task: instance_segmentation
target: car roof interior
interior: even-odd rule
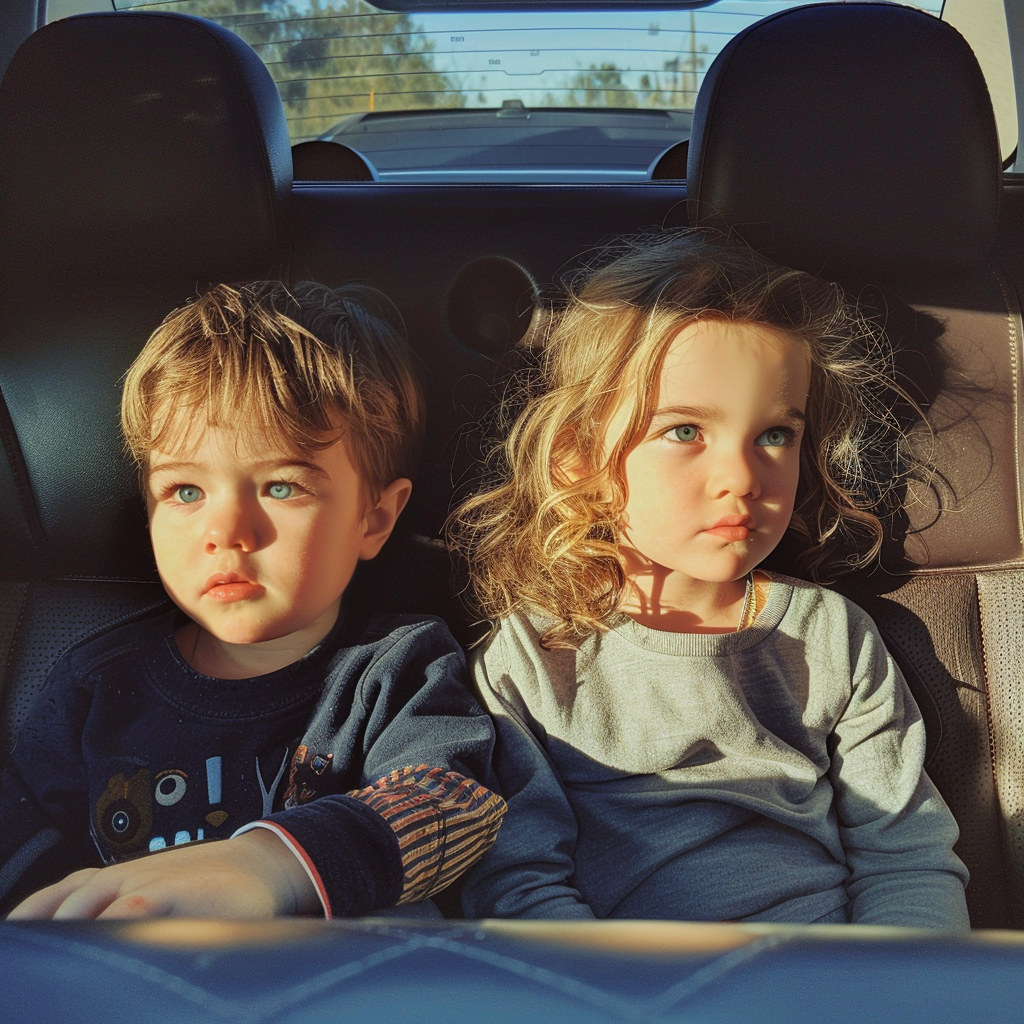
[[[400,532],[357,581],[362,599],[382,609],[440,613],[469,641],[476,626],[460,599],[461,580],[440,539],[453,496],[472,486],[484,421],[513,363],[510,348],[543,320],[543,295],[611,234],[695,224],[735,230],[776,260],[835,279],[877,312],[897,341],[904,380],[929,418],[917,435],[932,447],[938,474],[911,487],[893,522],[882,568],[841,578],[836,585],[875,617],[923,712],[928,730],[928,769],[961,824],[960,855],[971,870],[968,900],[973,926],[1024,928],[1024,521],[1021,502],[1019,361],[1024,188],[1003,182],[991,104],[973,53],[954,28],[902,6],[850,3],[799,8],[762,20],[732,40],[708,72],[695,111],[685,184],[670,179],[623,186],[406,186],[363,180],[295,183],[281,99],[268,73],[246,44],[224,29],[185,15],[127,12],[81,15],[32,33],[13,59],[0,89],[0,327],[0,484],[5,494],[0,546],[0,760],[58,656],[90,635],[166,605],[149,551],[137,482],[118,437],[119,380],[149,333],[167,313],[209,282],[268,277],[372,284],[396,302],[427,379],[428,431],[423,464]]]

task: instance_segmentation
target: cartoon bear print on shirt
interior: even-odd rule
[[[129,778],[119,772],[110,779],[105,790],[96,802],[94,818],[98,835],[118,852],[131,852],[141,847],[149,835],[152,823],[152,808],[149,794],[150,786],[148,770],[141,769]]]
[[[96,841],[105,862],[109,863],[143,853],[213,838],[228,838],[238,827],[273,813],[277,793],[289,761],[289,747],[255,757],[254,771],[245,772],[243,766],[233,777],[225,778],[225,757],[216,755],[200,760],[196,769],[191,762],[153,771],[147,768],[112,774],[95,803],[93,817]]]

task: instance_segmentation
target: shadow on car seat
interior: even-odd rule
[[[707,73],[697,102],[688,158],[688,206],[690,223],[731,228],[777,260],[837,280],[877,312],[897,344],[903,381],[926,410],[930,428],[918,432],[938,467],[934,479],[911,486],[880,570],[838,580],[837,586],[873,614],[922,707],[929,735],[927,768],[960,822],[959,852],[972,872],[967,896],[974,927],[1024,926],[1024,739],[1020,682],[1024,674],[1024,540],[1018,470],[1020,402],[1017,390],[1021,276],[1012,281],[996,257],[1001,185],[1001,160],[987,89],[972,51],[955,30],[931,16],[897,5],[852,3],[799,8],[760,21],[728,43]]]
[[[284,111],[269,72],[245,43],[212,23],[179,15],[125,12],[75,17],[53,23],[32,35],[15,55],[0,91],[0,289],[0,433],[6,458],[0,460],[0,487],[6,496],[0,512],[0,761],[6,759],[16,730],[57,657],[88,634],[167,600],[155,576],[135,475],[120,449],[118,426],[119,380],[153,328],[207,282],[273,276],[286,235],[292,168]]]

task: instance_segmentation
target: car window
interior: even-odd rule
[[[320,139],[342,143],[361,153],[377,180],[388,182],[620,182],[649,180],[662,155],[689,137],[693,105],[706,69],[729,39],[756,20],[807,0],[720,0],[689,9],[534,11],[389,11],[355,0],[112,0],[118,9],[172,10],[211,18],[245,38],[265,61],[281,91],[293,144]],[[1005,76],[1008,82],[992,93],[1007,97],[1011,112],[1001,120],[1005,157],[1016,147],[1016,115],[1008,60],[983,60],[991,74]],[[96,0],[50,0],[50,17],[100,7]],[[923,0],[915,6],[934,15],[942,14],[943,0]],[[973,40],[991,50],[992,29],[984,29]],[[961,0],[959,29],[972,23]],[[666,176],[681,176],[684,158]]]

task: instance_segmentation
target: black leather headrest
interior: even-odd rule
[[[829,4],[793,9],[755,23],[728,43],[708,70],[696,103],[687,167],[688,218],[692,224],[736,228],[748,241],[783,263],[840,276],[880,271],[900,274],[958,273],[975,265],[989,253],[995,240],[1001,178],[1001,163],[994,119],[985,81],[970,46],[952,27],[929,15],[903,6],[873,3]]]
[[[7,274],[70,272],[77,276],[124,280],[170,277],[215,279],[265,274],[282,243],[292,176],[288,133],[280,97],[268,71],[252,49],[234,34],[206,20],[177,14],[124,12],[84,15],[55,22],[29,37],[13,58],[0,89],[0,263]]]

